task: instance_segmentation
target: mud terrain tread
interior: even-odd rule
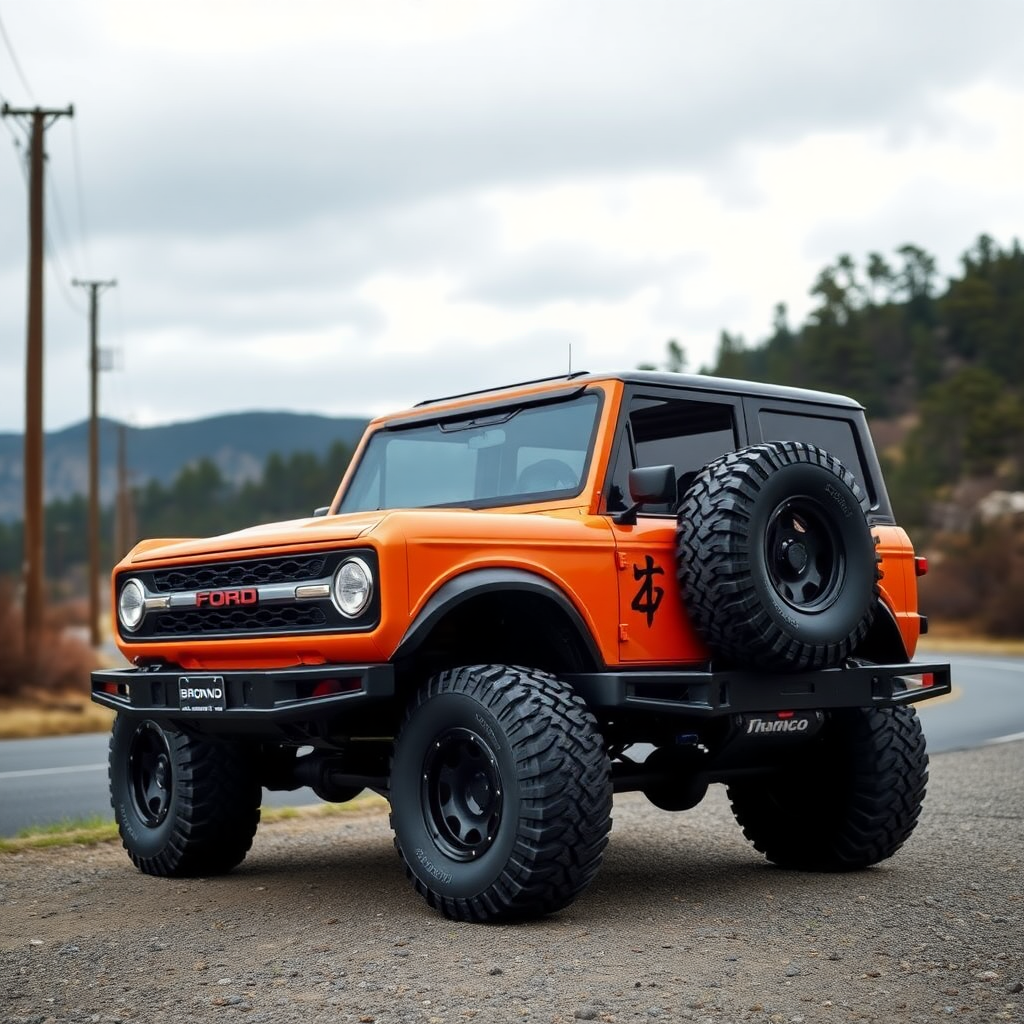
[[[503,665],[477,665],[442,672],[423,687],[408,712],[407,720],[429,701],[447,693],[468,695],[490,711],[503,729],[513,751],[520,800],[518,821],[506,823],[517,830],[513,850],[500,873],[485,890],[469,898],[444,895],[418,877],[406,857],[393,809],[390,823],[396,831],[395,847],[416,890],[434,907],[453,920],[491,921],[533,917],[557,911],[572,902],[598,872],[611,827],[612,790],[609,761],[595,719],[579,696],[557,678],[537,670]]]
[[[907,706],[884,709],[867,709],[837,714],[821,739],[815,755],[801,762],[800,767],[762,778],[736,780],[727,788],[733,811],[747,839],[772,862],[783,867],[812,871],[848,871],[866,868],[892,856],[913,832],[920,814],[928,777],[926,743],[916,712]]]
[[[261,790],[252,765],[236,745],[188,735],[173,729],[165,729],[172,753],[174,797],[168,818],[162,827],[166,834],[162,847],[149,855],[142,853],[127,833],[116,800],[112,800],[123,844],[135,866],[144,873],[162,877],[208,876],[226,873],[242,861],[251,847],[260,819]],[[116,792],[114,777],[117,723],[110,742],[110,777],[112,794]]]
[[[847,634],[828,642],[809,643],[781,627],[755,588],[751,556],[761,538],[752,535],[752,513],[762,489],[775,472],[800,464],[819,467],[844,482],[856,499],[864,516],[869,504],[854,477],[833,455],[815,446],[799,442],[772,442],[755,445],[726,455],[707,465],[695,478],[680,505],[676,535],[678,580],[692,623],[715,651],[739,663],[770,669],[809,670],[840,664],[865,637],[871,624],[880,575],[876,568],[867,612]]]

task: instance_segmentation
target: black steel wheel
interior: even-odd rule
[[[390,776],[391,819],[396,849],[416,890],[436,909],[453,919],[483,922],[540,916],[568,905],[597,874],[610,829],[612,791],[610,766],[597,725],[583,701],[558,679],[540,671],[499,665],[474,665],[444,672],[428,681],[412,701],[395,743]]]
[[[249,849],[259,821],[262,790],[247,751],[242,745],[192,736],[155,721],[118,715],[114,722],[109,747],[109,775],[111,800],[122,841],[133,863],[144,873],[161,876],[211,875],[226,872],[242,861]]]
[[[812,445],[796,442],[769,442],[731,453],[703,468],[690,487],[679,512],[677,530],[677,576],[691,619],[713,651],[738,664],[773,670],[805,670],[840,665],[866,636],[878,603],[879,560],[866,514],[868,503],[852,474],[832,455]]]
[[[146,721],[132,732],[129,742],[127,773],[128,789],[133,811],[147,828],[158,828],[166,818],[171,805],[173,781],[171,750],[165,733],[154,722]]]
[[[925,740],[917,714],[910,706],[835,711],[807,753],[788,767],[764,775],[738,778],[727,787],[733,811],[747,838],[767,859],[782,867],[811,871],[844,871],[864,869],[894,855],[914,830],[922,807],[929,771]]]
[[[503,803],[502,781],[495,754],[483,736],[470,728],[453,728],[443,732],[426,752],[421,791],[421,801],[437,842],[452,859],[470,861],[485,853],[493,843],[501,824]]]

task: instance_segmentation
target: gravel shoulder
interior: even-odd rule
[[[677,816],[656,810],[636,793],[616,798],[613,837],[599,879],[576,904],[550,919],[516,926],[476,926],[450,922],[428,909],[405,881],[383,813],[273,823],[261,828],[246,863],[227,877],[202,880],[162,880],[139,875],[116,844],[0,855],[0,1023],[141,1021],[371,1022],[546,1021],[742,1021],[799,1024],[821,1021],[1024,1021],[1024,743],[935,756],[921,824],[905,848],[882,867],[855,874],[818,876],[774,870],[743,840],[719,786],[699,808]]]

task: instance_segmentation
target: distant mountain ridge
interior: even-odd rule
[[[163,484],[171,484],[184,467],[207,458],[215,464],[225,479],[237,485],[260,477],[269,456],[275,452],[285,457],[297,452],[311,452],[321,459],[336,441],[354,448],[366,426],[368,419],[284,412],[249,412],[220,415],[193,421],[148,427],[126,426],[126,460],[130,481],[135,487],[154,479]],[[88,494],[88,421],[46,434],[44,481],[46,502]],[[0,433],[0,521],[20,520],[23,516],[24,443],[22,434]],[[108,505],[114,500],[117,484],[118,434],[121,424],[112,419],[100,419],[100,480],[101,504]]]

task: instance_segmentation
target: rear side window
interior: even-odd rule
[[[833,454],[852,472],[861,488],[867,495],[872,508],[878,506],[878,498],[871,475],[868,471],[855,426],[849,419],[766,409],[762,409],[757,413],[763,441],[801,441],[813,444]]]

